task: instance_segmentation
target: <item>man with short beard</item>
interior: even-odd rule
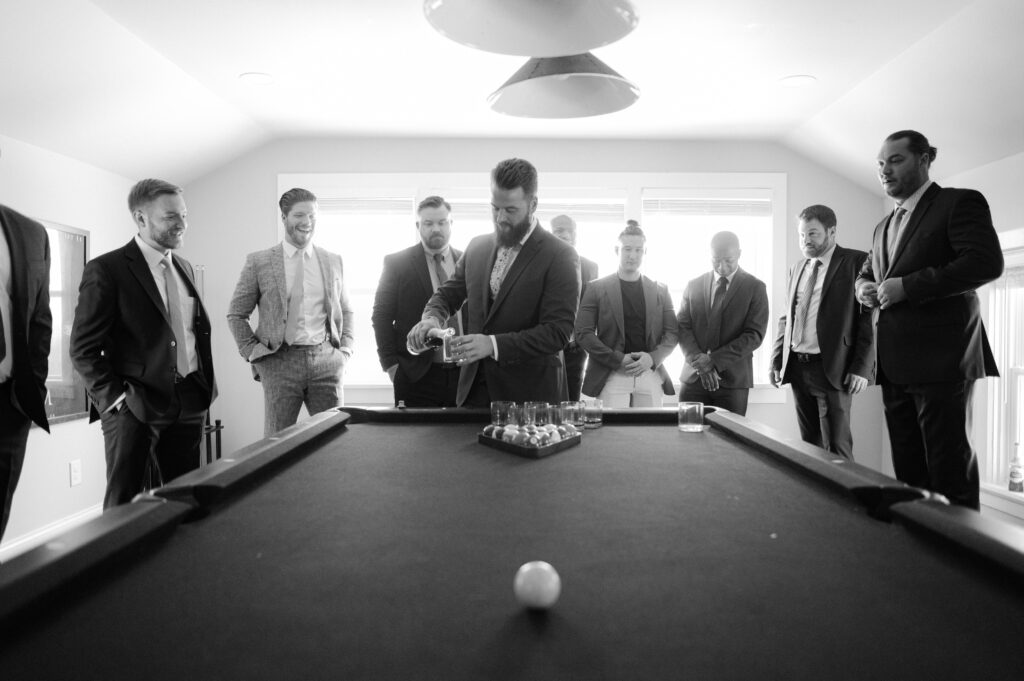
[[[559,402],[566,396],[565,375],[559,352],[567,343],[573,328],[579,295],[578,258],[574,249],[540,227],[534,215],[537,207],[537,170],[528,161],[514,158],[501,161],[491,172],[491,199],[494,233],[473,238],[450,279],[427,301],[422,320],[409,332],[409,339],[420,345],[429,330],[443,326],[454,312],[467,302],[465,334],[453,340],[453,352],[462,369],[456,401],[459,406],[484,407],[494,400]]]
[[[105,444],[107,475],[104,508],[129,503],[135,495],[199,467],[199,448],[207,409],[216,395],[211,348],[211,325],[197,288],[192,265],[174,252],[183,245],[188,215],[181,188],[163,180],[149,179],[138,182],[129,193],[128,206],[138,234],[126,245],[90,260],[83,273],[70,340],[70,355],[75,368],[83,378],[90,400],[90,421],[100,420]]]
[[[382,271],[375,297],[371,319],[381,366],[393,384],[394,404],[414,408],[455,407],[460,368],[456,363],[445,362],[441,347],[416,355],[410,354],[405,347],[407,334],[421,319],[423,307],[434,291],[450,277],[462,252],[450,246],[451,228],[450,204],[441,196],[429,196],[418,204],[416,226],[419,238],[415,245],[385,256]],[[461,315],[457,314],[450,319],[448,326],[461,335]]]

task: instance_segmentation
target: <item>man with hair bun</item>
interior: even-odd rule
[[[264,435],[269,436],[295,423],[304,403],[310,416],[344,404],[343,371],[353,351],[353,313],[345,286],[342,257],[312,244],[318,208],[316,195],[306,189],[292,188],[279,199],[280,216],[285,232],[284,240],[271,248],[248,254],[229,306],[227,321],[241,355],[250,364],[254,378],[263,384],[265,403]],[[260,313],[257,328],[253,329],[248,319],[257,307]]]
[[[874,228],[872,248],[861,269],[855,285],[859,302],[873,309],[877,369],[891,445],[894,470],[899,481],[940,493],[956,504],[976,509],[980,508],[978,461],[970,441],[973,388],[977,379],[999,375],[981,318],[977,289],[1002,275],[1003,256],[985,196],[974,190],[942,187],[928,179],[937,151],[920,132],[902,129],[885,138],[877,159],[878,176],[884,192],[895,200],[894,210]]]

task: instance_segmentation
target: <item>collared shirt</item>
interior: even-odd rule
[[[712,292],[712,297],[709,303],[712,307],[714,304],[714,299],[717,292],[719,279],[722,277],[716,271],[712,270],[713,281]],[[727,284],[726,293],[731,286],[733,279],[739,271],[738,267],[733,273],[727,276]]]
[[[807,259],[798,280],[794,308],[799,308],[803,301],[804,288],[803,284],[812,273],[815,261],[821,262],[811,295],[806,317],[804,331],[800,342],[792,346],[792,350],[796,352],[816,354],[820,354],[820,347],[816,327],[816,322],[819,309],[825,276],[835,249],[835,244],[828,251],[816,258]]]
[[[922,196],[933,183],[930,179],[920,187],[909,197],[902,202],[896,202],[895,208],[903,208],[906,212],[902,218],[899,234],[895,236],[896,240],[892,246],[890,256],[896,252],[903,233],[910,220],[912,215]],[[898,226],[896,225],[890,225],[890,230]],[[893,239],[892,234],[888,238]]]
[[[535,216],[534,220],[526,234],[520,240],[517,245],[511,247],[511,251],[508,257],[508,262],[505,269],[505,277],[511,268],[522,247],[533,234],[539,223]],[[497,362],[499,358],[498,345],[496,340],[496,336],[492,335],[490,337],[493,349],[493,359]],[[502,249],[507,247],[498,247]]]
[[[6,350],[4,358],[0,362],[0,384],[6,381],[11,377],[13,370],[13,321],[12,317],[13,307],[10,293],[12,288],[12,264],[10,247],[7,241],[5,233],[0,227],[0,315],[2,315],[4,337]]]
[[[436,271],[433,257],[435,253],[441,253],[442,257],[441,263],[444,270],[449,278],[453,273],[455,268],[455,261],[450,246],[446,246],[439,251],[428,249],[421,241],[433,288],[436,291],[444,282],[439,280]]]
[[[182,276],[173,263],[171,250],[165,255],[148,244],[137,234],[135,240],[146,261],[166,310],[167,307],[167,295],[164,268],[161,263],[165,261],[177,285],[179,297],[183,307],[182,312],[186,335],[186,346],[190,374],[199,369],[194,330],[195,301]]]
[[[294,345],[318,345],[326,339],[327,307],[324,283],[319,261],[311,242],[300,250],[285,239],[283,243],[286,286],[286,291],[290,292],[295,279],[297,255],[301,254],[304,269],[303,282],[302,316],[298,321]]]

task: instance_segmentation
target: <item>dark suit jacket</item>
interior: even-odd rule
[[[434,291],[424,249],[420,242],[410,248],[385,256],[383,269],[374,300],[372,321],[380,364],[385,371],[396,363],[411,381],[419,381],[430,368],[431,360],[430,352],[414,356],[406,351],[406,339],[410,329],[421,320],[424,308]],[[452,248],[451,253],[456,262],[462,256],[462,252]]]
[[[689,363],[691,356],[708,351],[721,379],[721,388],[749,388],[753,386],[752,354],[761,344],[768,324],[769,306],[765,283],[740,268],[735,275],[727,291],[719,321],[711,317],[712,292],[716,284],[716,278],[712,271],[690,281],[685,289],[678,316],[680,345],[687,360],[681,375],[681,382],[691,383],[697,380],[697,374]]]
[[[581,276],[581,298],[587,287],[588,283],[598,278],[599,274],[599,269],[597,263],[589,259],[579,256]]]
[[[122,393],[126,393],[126,403],[136,417],[145,423],[164,417],[173,398],[176,352],[173,343],[175,339],[167,311],[146,260],[134,239],[126,245],[91,260],[86,266],[83,274],[71,337],[71,357],[76,369],[82,376],[91,400],[91,421],[95,421]],[[211,325],[195,286],[193,268],[189,262],[175,253],[172,260],[186,282],[195,301],[194,331],[202,386],[212,402],[216,394],[211,349]]]
[[[497,251],[496,236],[492,233],[474,238],[457,264],[455,273],[430,299],[423,312],[443,321],[466,301],[469,313],[465,315],[465,332],[497,336],[498,360],[490,357],[462,368],[457,403],[463,404],[479,369],[484,371],[491,400],[538,401],[558,402],[565,393],[565,379],[559,352],[567,343],[573,328],[579,297],[578,256],[572,247],[537,225],[506,274],[497,296],[491,301],[489,282]]]
[[[614,274],[592,281],[583,295],[576,321],[575,331],[579,346],[587,351],[590,357],[583,385],[583,394],[595,396],[599,395],[611,373],[621,367],[625,338],[623,303],[619,275]],[[645,322],[647,350],[654,362],[654,370],[659,374],[666,394],[674,395],[674,385],[662,363],[674,350],[678,340],[678,327],[674,308],[666,286],[643,276],[641,280],[644,293],[646,316]]]
[[[856,300],[854,283],[867,254],[861,250],[847,249],[836,245],[822,283],[821,298],[815,325],[822,358],[823,371],[834,390],[844,390],[843,379],[846,374],[854,374],[873,381],[875,371],[874,342],[870,310],[861,306]],[[778,330],[773,346],[770,366],[780,371],[784,381],[790,355],[794,308],[800,274],[808,260],[802,257],[790,270],[787,282],[787,312],[779,318]]]
[[[12,323],[12,401],[18,410],[48,432],[48,422],[45,410],[46,383],[52,328],[49,294],[50,252],[47,233],[40,223],[0,204],[0,226],[9,246],[12,266],[12,288],[11,293]]]
[[[1003,274],[1003,255],[987,203],[980,192],[965,189],[945,188],[932,184],[925,192],[910,217],[891,262],[887,262],[885,242],[889,215],[876,226],[870,254],[864,263],[857,281],[879,282],[900,276],[908,299],[885,310],[874,309],[876,347],[879,383],[909,384],[928,382],[953,382],[999,375],[982,322],[976,289]]]

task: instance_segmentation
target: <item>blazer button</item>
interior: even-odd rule
[[[176,347],[176,341],[172,340],[170,343],[171,348],[172,347]]]

